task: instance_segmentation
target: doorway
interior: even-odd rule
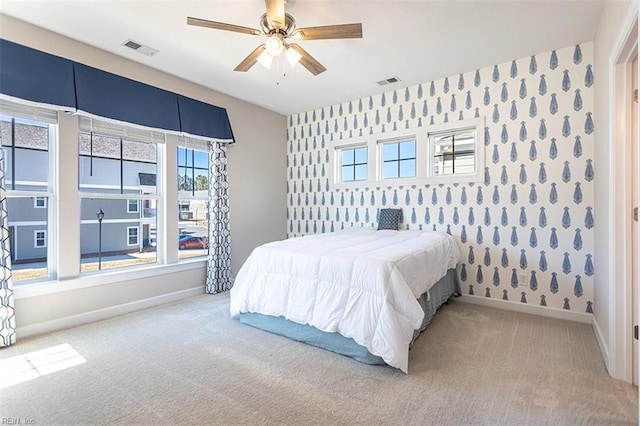
[[[638,275],[638,228],[632,213],[638,202],[638,143],[638,107],[634,98],[634,92],[638,85],[638,16],[637,11],[628,22],[613,50],[611,58],[613,68],[612,107],[613,115],[609,165],[611,169],[609,188],[612,202],[609,207],[611,216],[612,232],[608,237],[612,247],[608,254],[611,306],[611,313],[609,326],[611,357],[609,361],[610,374],[615,378],[638,385],[640,373],[640,348],[634,337],[634,326],[640,322],[640,290],[637,283]]]
[[[631,153],[630,166],[631,171],[630,176],[631,180],[630,185],[630,196],[632,208],[632,213],[629,218],[631,231],[631,275],[632,297],[632,327],[640,324],[640,315],[638,302],[640,298],[638,286],[638,256],[640,253],[639,249],[638,226],[638,192],[639,188],[638,159],[640,141],[639,134],[638,99],[638,57],[636,48],[636,55],[632,61],[632,73],[631,77],[633,90],[631,126],[631,136],[628,140],[630,144],[629,151]],[[632,347],[632,357],[633,383],[636,387],[640,382],[639,376],[640,372],[639,355],[639,342],[636,335]]]

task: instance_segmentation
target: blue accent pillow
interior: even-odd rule
[[[400,223],[402,219],[402,209],[394,209],[386,208],[380,210],[378,224],[378,230],[398,230]]]

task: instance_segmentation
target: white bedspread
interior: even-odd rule
[[[308,236],[269,243],[255,249],[238,273],[230,295],[230,312],[233,317],[248,312],[284,317],[292,321],[313,326],[325,332],[336,332],[351,338],[387,363],[408,373],[408,349],[414,330],[420,328],[424,313],[416,299],[430,288],[459,262],[460,254],[455,240],[446,233],[427,231],[377,231],[371,228],[353,228],[345,231]]]

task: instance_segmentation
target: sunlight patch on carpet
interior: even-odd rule
[[[4,360],[0,360],[0,389],[2,389],[37,378],[49,374],[70,368],[85,363],[87,360],[68,344],[62,344],[16,356]]]

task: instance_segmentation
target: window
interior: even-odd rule
[[[0,136],[5,159],[5,183],[7,191],[7,202],[9,237],[9,243],[11,248],[12,280],[17,283],[45,278],[49,276],[47,233],[49,226],[48,198],[53,194],[49,180],[49,148],[56,134],[55,114],[41,115],[47,122],[8,115],[0,115]]]
[[[0,143],[4,159],[8,217],[9,244],[11,249],[12,277],[15,285],[41,280],[55,280],[58,276],[70,282],[81,274],[102,270],[157,264],[176,264],[181,258],[206,255],[208,251],[208,197],[209,149],[207,141],[188,140],[190,148],[178,147],[186,142],[176,135],[91,119],[83,116],[65,114],[54,110],[2,100],[0,104]],[[179,238],[169,242],[164,237],[167,226],[176,227],[180,234],[190,237],[181,243]],[[178,160],[169,166],[162,155],[168,151],[178,153]],[[167,207],[164,199],[166,187],[173,191],[170,201],[178,210]],[[120,280],[118,273],[98,279],[108,282]],[[159,206],[163,207],[164,224],[157,220]],[[78,185],[68,185],[68,179],[77,176]],[[58,117],[66,124],[58,126]],[[73,207],[79,200],[79,209]]]
[[[484,128],[484,118],[474,119],[429,126],[425,128],[406,129],[338,141],[334,147],[334,155],[330,157],[330,168],[333,174],[331,182],[336,187],[355,188],[359,185],[401,184],[417,185],[427,183],[466,183],[483,181],[484,161],[484,144],[481,138]]]
[[[139,229],[136,225],[135,227],[127,227],[127,245],[132,246],[137,246],[139,243],[138,233]]]
[[[177,155],[178,189],[178,241],[175,246],[179,248],[179,259],[208,255],[208,221],[209,177],[209,155],[204,144],[197,144],[193,140],[189,145],[197,145],[199,149],[183,147],[178,147]]]
[[[429,134],[429,141],[432,148],[432,168],[434,176],[445,176],[471,174],[476,173],[476,155],[475,128],[470,128],[431,134]]]
[[[44,230],[37,230],[35,231],[34,232],[34,248],[42,248],[46,247],[46,231]]]
[[[345,148],[341,150],[341,182],[361,181],[366,180],[368,176],[367,162],[368,160],[368,150],[366,146],[361,147]]]
[[[127,213],[139,213],[139,207],[138,209],[139,204],[138,200],[128,200],[127,203]]]
[[[34,197],[34,208],[40,208],[38,209],[47,208],[47,198],[45,197]]]
[[[403,178],[416,177],[416,143],[415,139],[404,139],[393,141],[381,141],[382,161],[382,179]]]
[[[179,195],[181,199],[188,195],[193,197],[202,195],[204,193],[208,194],[209,158],[208,153],[200,150],[178,147],[178,183]]]
[[[79,185],[81,200],[81,242],[80,246],[81,272],[92,272],[99,270],[134,266],[157,262],[157,248],[156,244],[157,222],[156,208],[159,197],[157,186],[158,160],[159,153],[158,144],[149,139],[134,139],[123,136],[121,130],[107,128],[97,132],[82,131],[79,135]],[[81,121],[81,130],[87,130],[83,126]],[[123,233],[127,239],[122,238]]]

